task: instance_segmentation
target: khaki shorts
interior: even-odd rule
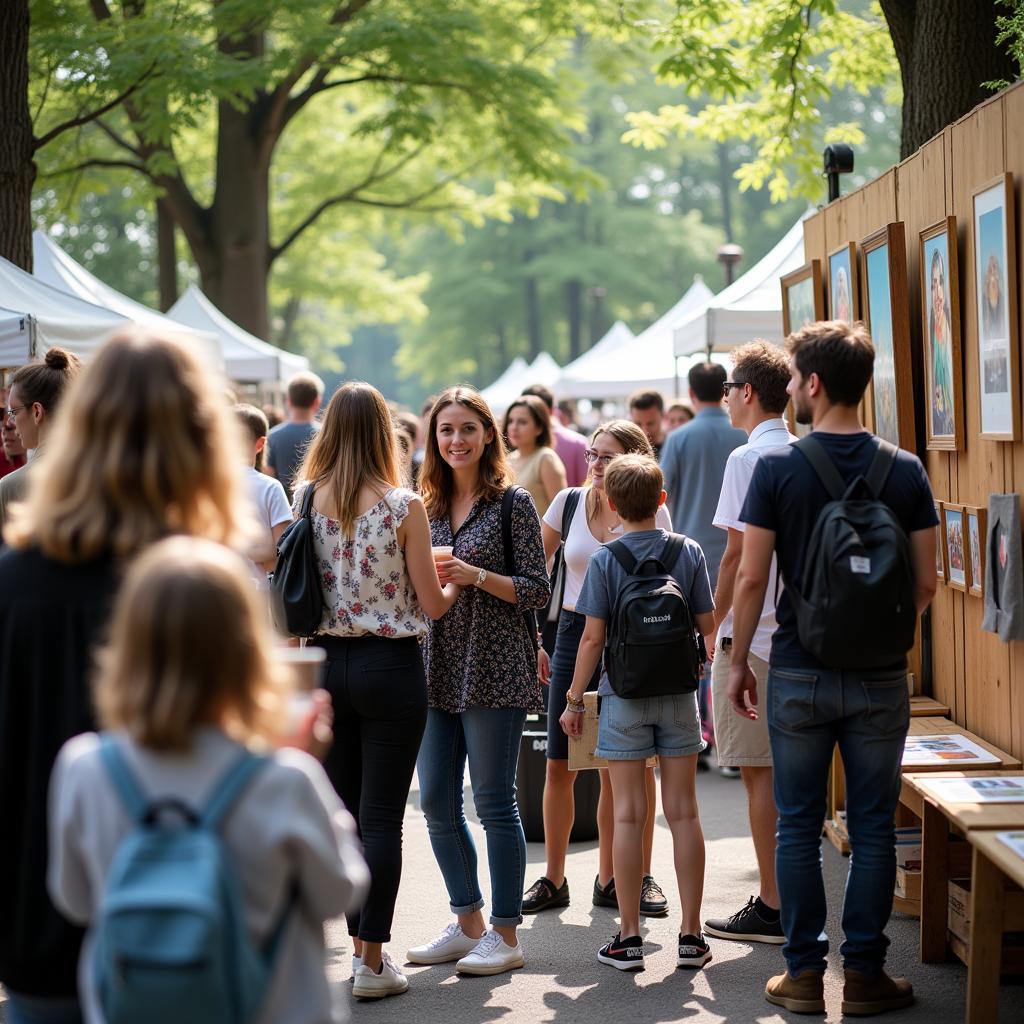
[[[712,666],[712,701],[717,759],[721,765],[733,767],[772,767],[772,762],[767,723],[767,685],[768,663],[751,654],[747,660],[757,680],[758,718],[752,721],[740,715],[730,705],[727,694],[731,659],[729,650],[723,650],[719,642]]]

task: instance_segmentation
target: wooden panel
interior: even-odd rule
[[[805,258],[805,262],[809,262],[814,257],[822,260],[823,272],[825,271],[824,256],[826,251],[825,236],[825,220],[823,212],[820,211],[808,217],[803,222],[803,227]]]

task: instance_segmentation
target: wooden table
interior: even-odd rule
[[[920,717],[948,717],[950,710],[949,706],[941,703],[930,697],[922,695],[914,695],[909,698],[911,718]]]
[[[949,892],[949,839],[951,830],[963,835],[971,830],[989,831],[1024,828],[1024,803],[983,804],[942,802],[927,787],[928,781],[943,778],[961,778],[980,775],[1024,777],[1024,770],[999,771],[997,766],[988,766],[987,770],[931,772],[910,771],[903,774],[903,791],[913,795],[922,820],[922,865],[920,915],[920,953],[922,962],[938,962],[946,959]]]
[[[967,838],[973,849],[972,913],[969,931],[968,981],[966,1013],[966,1024],[985,1024],[996,1019],[1003,932],[1021,928],[1020,910],[1011,910],[1007,885],[1024,888],[1024,860],[991,831],[968,830]],[[1024,805],[1017,805],[1021,815],[1021,824],[1007,831],[1024,829]],[[1019,903],[1024,899],[1024,894],[1014,891]]]

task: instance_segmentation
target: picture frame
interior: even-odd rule
[[[976,341],[978,358],[981,437],[989,440],[1018,441],[1021,435],[1016,249],[1013,175],[1005,172],[972,191],[974,253],[973,266],[977,320]]]
[[[971,568],[968,592],[971,596],[984,597],[985,550],[987,533],[987,508],[983,506],[965,506],[965,518],[966,524],[965,535],[969,552],[968,562]]]
[[[944,556],[947,585],[966,594],[969,586],[970,572],[969,555],[966,546],[965,506],[954,503],[943,503],[943,519]]]
[[[910,332],[905,233],[903,222],[892,222],[863,239],[860,244],[863,303],[862,315],[871,335],[875,350],[874,370],[868,392],[868,404],[873,416],[874,434],[908,451],[916,450],[912,358]]]
[[[942,582],[946,582],[945,555],[945,528],[943,510],[944,503],[938,500],[932,500],[938,520],[938,531],[936,547],[936,579]]]
[[[809,263],[781,277],[783,327],[785,338],[808,323],[825,319],[825,302],[821,261],[813,258]]]
[[[921,231],[919,235],[919,258],[922,317],[922,337],[926,406],[925,410],[926,448],[934,450],[960,451],[964,449],[965,435],[962,344],[959,289],[959,268],[956,217],[949,216]]]
[[[828,300],[828,314],[830,319],[851,322],[860,319],[859,287],[856,243],[851,241],[844,244],[828,254],[828,273],[829,277]]]

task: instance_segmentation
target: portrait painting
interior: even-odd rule
[[[786,337],[810,323],[824,319],[825,315],[821,261],[814,260],[781,278],[783,321],[784,334]]]
[[[946,553],[947,581],[952,588],[966,591],[968,568],[965,535],[964,510],[963,506],[945,502],[943,506],[944,530]]]
[[[1014,225],[1012,175],[1005,174],[974,193],[974,278],[977,312],[977,342],[979,373],[981,436],[998,440],[1017,440],[1020,435],[1020,414],[1017,378],[1016,272],[1014,240],[1012,234]]]
[[[975,596],[982,597],[984,590],[984,542],[982,538],[986,536],[986,517],[987,509],[983,507],[965,507],[966,531],[966,540],[969,562],[971,569],[968,592]]]
[[[925,417],[928,449],[961,450],[964,444],[964,427],[962,401],[962,369],[960,326],[956,218],[949,217],[922,232],[920,238],[920,258],[925,382],[927,399]]]
[[[859,306],[855,243],[850,242],[831,253],[828,258],[829,276],[829,314],[831,319],[852,322],[859,318]]]

